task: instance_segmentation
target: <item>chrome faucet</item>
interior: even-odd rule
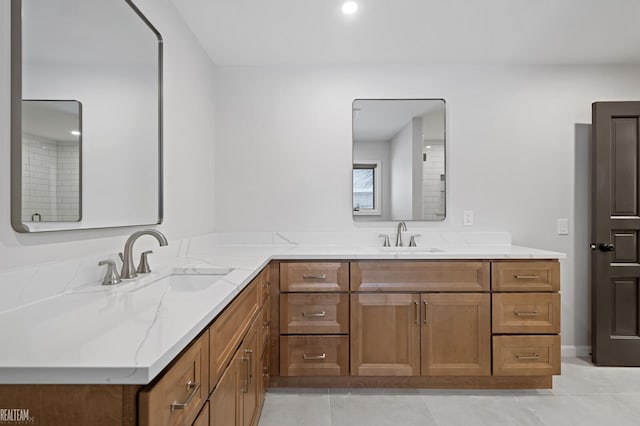
[[[402,231],[407,231],[406,223],[402,220],[398,225],[397,229],[396,242],[395,246],[397,247],[401,247],[403,246],[402,235]]]
[[[160,231],[152,229],[146,229],[148,230],[137,231],[130,236],[126,242],[122,258],[123,264],[120,275],[122,279],[131,279],[136,277],[137,275],[136,269],[133,258],[133,248],[134,244],[138,238],[144,235],[150,235],[156,238],[161,246],[167,246],[168,242],[165,236]],[[146,268],[149,272],[148,264],[146,264]],[[144,256],[147,253],[143,253]]]

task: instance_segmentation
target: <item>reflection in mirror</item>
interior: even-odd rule
[[[81,135],[81,104],[76,101],[51,101],[30,100],[22,102],[22,222],[75,222],[81,219],[80,205]]]
[[[409,220],[442,221],[446,217],[445,164],[445,101],[441,99],[358,99],[353,102],[353,174],[352,178],[353,216],[356,221]]]
[[[17,232],[36,232],[156,224],[162,222],[162,105],[161,101],[162,47],[160,35],[130,0],[11,0],[12,20],[12,225]],[[71,135],[70,131],[81,132],[81,137]]]

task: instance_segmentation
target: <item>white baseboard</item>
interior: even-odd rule
[[[561,355],[564,359],[564,357],[586,357],[590,356],[591,351],[591,347],[587,345],[578,345],[580,346],[572,345],[562,345],[561,350]]]

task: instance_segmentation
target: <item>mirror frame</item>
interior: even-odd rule
[[[444,169],[445,173],[444,188],[444,195],[443,218],[439,220],[409,219],[393,219],[385,220],[381,219],[375,220],[356,220],[356,217],[370,217],[373,215],[363,215],[361,216],[353,214],[353,172],[351,172],[351,185],[350,189],[351,197],[351,213],[352,221],[360,223],[367,222],[396,222],[400,221],[423,222],[435,222],[440,223],[445,221],[447,217],[448,185],[447,170],[448,170],[447,163],[447,101],[443,98],[355,98],[351,104],[351,113],[352,117],[351,124],[351,139],[352,149],[351,168],[353,171],[355,149],[354,140],[354,124],[353,115],[354,105],[356,101],[442,101],[445,110],[443,139],[444,149]]]
[[[162,224],[164,216],[163,152],[163,39],[160,33],[133,2],[133,0],[123,0],[141,20],[155,35],[158,41],[158,192],[158,220],[153,223],[127,224],[110,226],[31,231],[27,225],[22,221],[22,100],[22,0],[11,0],[11,53],[10,57],[11,65],[11,153],[10,157],[11,161],[11,225],[17,233],[76,231],[95,229],[120,228],[135,226],[148,226]],[[82,189],[82,174],[79,185]],[[80,211],[84,210],[81,202]],[[82,201],[82,190],[79,197]],[[83,163],[81,157],[79,162]]]

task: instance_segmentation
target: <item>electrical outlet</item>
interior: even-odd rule
[[[557,219],[557,234],[560,235],[569,235],[569,224],[568,219],[564,218],[560,218],[562,219]]]
[[[466,226],[472,226],[474,222],[474,217],[473,210],[464,210],[463,215],[463,225]]]

